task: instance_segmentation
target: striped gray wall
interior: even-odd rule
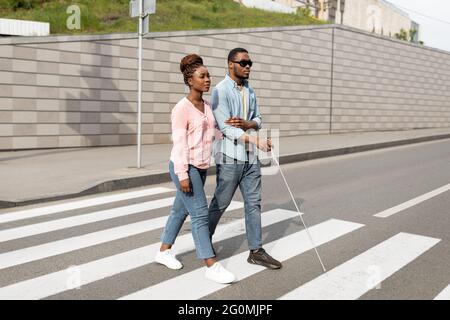
[[[144,40],[143,144],[170,143],[170,110],[186,91],[179,69],[179,61],[184,55],[195,52],[202,56],[212,75],[214,84],[222,79],[226,71],[226,57],[230,49],[239,46],[247,48],[255,62],[251,82],[257,93],[265,128],[278,128],[282,136],[362,131],[450,127],[450,105],[449,100],[450,54],[443,51],[426,48],[374,35],[346,27],[330,25],[320,26],[197,31],[187,32],[156,33]],[[115,34],[102,36],[66,36],[35,38],[12,38],[0,39],[0,150],[121,145],[136,144],[137,39],[132,34]]]
[[[335,28],[335,46],[333,74],[333,132],[388,130],[450,127],[450,53],[438,50],[429,49],[413,45],[400,41],[396,41],[340,28]]]

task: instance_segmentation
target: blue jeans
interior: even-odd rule
[[[206,196],[204,190],[204,186],[207,175],[207,170],[199,169],[189,164],[189,169],[188,173],[191,185],[192,193],[185,193],[180,191],[180,185],[178,177],[174,171],[174,165],[172,161],[169,162],[169,170],[171,178],[177,189],[176,197],[164,230],[161,237],[162,243],[173,245],[176,238],[188,214],[191,216],[191,224],[192,234],[196,249],[197,255],[199,259],[207,259],[215,256],[212,247],[209,230],[208,211],[208,206]]]
[[[246,163],[238,162],[224,155],[224,158],[221,164],[216,161],[216,186],[215,193],[209,208],[209,225],[211,237],[214,233],[217,225],[222,215],[230,203],[238,186],[244,199],[245,217],[246,233],[249,250],[255,250],[262,247],[261,210],[261,170],[259,160],[252,163],[244,162]]]

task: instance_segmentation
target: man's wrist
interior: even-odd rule
[[[249,130],[250,129],[257,130],[258,126],[257,122],[252,120],[250,120],[245,122],[245,131]]]

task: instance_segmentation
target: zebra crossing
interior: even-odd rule
[[[450,285],[449,285],[435,297],[435,300],[450,300]]]
[[[358,256],[321,276],[281,297],[280,299],[301,300],[314,300],[318,299],[335,300],[353,300],[358,298],[388,277],[428,250],[441,240],[437,239],[404,233],[400,233],[370,249]],[[361,271],[367,270],[372,266],[378,269],[379,273],[376,279],[370,283],[366,273]]]
[[[135,293],[123,298],[124,299],[169,299],[175,294],[175,299],[187,300],[190,299],[199,299],[218,290],[227,286],[220,284],[212,284],[202,281],[204,268],[201,268],[187,274],[174,278],[162,283]],[[300,231],[281,239],[265,244],[265,248],[269,253],[274,255],[282,262],[294,256],[313,249],[305,231]],[[362,225],[354,223],[337,220],[330,220],[310,229],[317,245],[325,243],[329,241],[361,227]],[[249,277],[266,269],[263,267],[246,263],[247,252],[244,252],[227,259],[222,262],[228,269],[233,271],[239,280]],[[189,290],[175,290],[179,288],[185,289],[190,288]]]
[[[16,210],[0,213],[0,299],[43,299],[60,294],[68,293],[102,281],[113,281],[117,277],[154,263],[154,255],[160,245],[158,237],[166,223],[169,210],[174,198],[174,189],[157,187],[48,205],[36,208]],[[384,240],[360,254],[316,277],[273,299],[357,299],[393,275],[438,244],[442,239],[401,232]],[[224,285],[211,282],[204,277],[205,269],[198,260],[198,267],[169,274],[148,286],[128,289],[126,294],[117,297],[122,300],[137,299],[172,300],[176,299],[189,300],[201,299],[220,290],[233,288],[233,284]],[[313,248],[305,230],[299,226],[299,214],[294,211],[276,208],[262,213],[263,228],[271,230],[282,224],[295,226],[295,230],[277,236],[275,240],[265,243],[264,248],[282,262],[305,254]],[[337,219],[329,219],[310,226],[310,233],[317,246],[329,244],[358,230],[364,232],[365,224]],[[214,242],[227,243],[238,237],[245,237],[245,220],[243,216],[244,204],[234,200],[226,211],[233,215],[233,219],[224,219],[219,225],[214,236]],[[264,272],[265,268],[247,263],[246,259],[248,252],[244,250],[225,257],[219,257],[222,264],[236,275],[238,280],[250,279]],[[186,232],[178,237],[173,249],[177,255],[188,257],[195,249],[191,234]],[[120,218],[121,225],[93,231],[89,227]],[[53,239],[51,235],[65,233],[68,229],[79,230],[77,235]],[[434,298],[437,299],[450,299],[450,285]],[[45,263],[53,265],[48,272],[36,272],[34,268]],[[72,261],[79,257],[80,263],[65,263],[66,259]],[[127,220],[140,214],[140,221]],[[115,248],[101,252],[106,245]],[[21,277],[10,278],[20,270]],[[85,251],[93,248],[88,255],[83,255]],[[189,228],[189,217],[184,225]],[[138,202],[129,205],[126,201]],[[237,291],[236,299],[240,298]]]

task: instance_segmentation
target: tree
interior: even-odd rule
[[[410,38],[410,42],[415,42],[415,38],[418,32],[418,30],[414,29],[410,29],[409,34]]]
[[[399,33],[397,33],[395,34],[395,38],[399,40],[408,41],[409,36],[409,32],[406,30],[402,28],[403,29],[400,29]]]
[[[309,17],[312,15],[311,8],[310,10],[309,6],[304,6],[306,7],[298,7],[296,12],[297,14],[302,16]]]
[[[416,42],[415,38],[418,32],[418,30],[416,29],[410,29],[409,31],[405,30],[403,29],[404,28],[400,29],[399,33],[396,33],[395,36],[396,39],[420,44],[420,45],[424,45],[424,42],[422,41],[418,41]]]

